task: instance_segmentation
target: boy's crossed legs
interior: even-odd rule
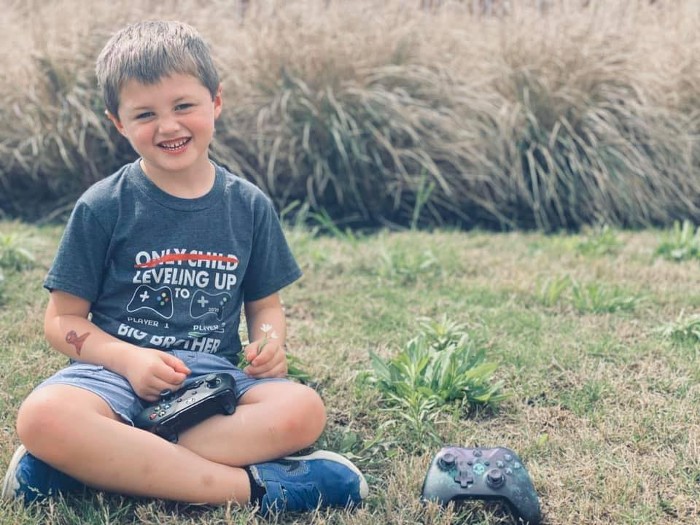
[[[291,382],[262,382],[244,393],[234,414],[229,416],[217,415],[182,433],[177,445],[125,423],[100,396],[82,388],[63,384],[50,384],[33,392],[20,409],[17,426],[21,440],[32,454],[89,486],[113,492],[187,502],[217,504],[229,501],[245,504],[253,498],[264,514],[271,510],[309,510],[319,505],[342,506],[358,504],[367,492],[366,482],[359,471],[346,459],[331,453],[320,453],[288,460],[276,460],[311,445],[322,432],[325,422],[325,410],[319,396],[310,388]]]

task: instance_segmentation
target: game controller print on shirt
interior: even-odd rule
[[[118,330],[121,336],[141,341],[147,341],[149,346],[165,349],[181,349],[214,353],[219,347],[220,341],[216,334],[223,334],[227,323],[227,317],[233,314],[233,291],[239,282],[236,273],[240,261],[235,255],[178,248],[153,251],[139,251],[134,258],[134,272],[131,281],[135,288],[126,307],[126,323],[122,323]],[[179,323],[179,335],[162,335],[164,330],[169,330],[171,321]],[[146,331],[150,327],[160,334],[151,334]]]

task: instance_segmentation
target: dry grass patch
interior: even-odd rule
[[[698,502],[700,421],[696,407],[700,401],[697,339],[675,339],[661,328],[700,313],[696,261],[673,262],[654,258],[660,232],[614,232],[621,244],[613,254],[581,253],[577,248],[587,237],[449,232],[389,232],[352,238],[345,235],[318,237],[297,225],[289,227],[289,237],[307,276],[283,293],[289,317],[291,349],[328,404],[329,424],[318,445],[350,456],[368,476],[372,493],[364,509],[352,514],[332,511],[280,518],[279,523],[358,525],[382,523],[429,523],[514,524],[501,507],[473,505],[445,511],[418,503],[420,487],[429,462],[441,443],[509,447],[519,452],[532,475],[548,524],[634,525],[641,522],[660,525],[700,521]],[[371,367],[369,350],[387,359],[397,355],[418,331],[421,316],[439,321],[444,314],[464,326],[472,339],[497,366],[492,380],[501,381],[508,398],[490,408],[466,412],[448,403],[420,425],[413,424],[382,400],[379,390],[361,379]],[[17,223],[0,222],[0,235],[14,233],[36,252],[37,267],[6,271],[7,282],[0,311],[1,405],[0,448],[5,465],[18,442],[13,427],[19,403],[36,383],[66,363],[63,357],[47,348],[40,331],[45,295],[40,283],[58,239],[59,228],[35,228]],[[264,523],[246,511],[229,508],[192,509],[159,502],[90,493],[85,497],[30,510],[6,503],[0,504],[0,523],[170,524]],[[645,293],[644,303],[629,311],[581,312],[565,301],[551,307],[538,301],[534,281],[546,275],[574,275],[583,282],[598,281]],[[427,269],[411,256],[431,251],[435,258]],[[388,272],[382,254],[394,254]]]

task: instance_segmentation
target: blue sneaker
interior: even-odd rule
[[[4,499],[22,499],[26,504],[62,493],[74,491],[84,488],[84,484],[57,470],[29,453],[21,444],[14,454],[9,464],[2,486],[0,496]]]
[[[249,469],[257,483],[267,491],[262,499],[259,512],[264,516],[273,513],[307,511],[322,507],[340,507],[349,509],[360,505],[369,492],[367,483],[361,472],[349,460],[338,454],[326,451],[319,451],[303,456],[290,456],[276,461],[252,465]]]

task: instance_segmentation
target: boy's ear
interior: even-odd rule
[[[214,102],[215,118],[216,120],[220,116],[222,109],[223,102],[222,91],[222,84],[219,84],[216,94],[213,101]]]
[[[113,115],[109,110],[105,110],[105,114],[109,120],[113,123],[117,130],[123,135],[125,135],[124,131],[124,127],[120,120],[119,120],[118,116]]]

